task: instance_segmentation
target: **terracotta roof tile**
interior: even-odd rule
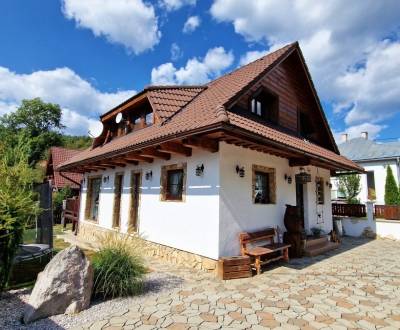
[[[211,82],[204,86],[197,86],[189,88],[165,87],[159,90],[155,87],[148,91],[151,102],[155,109],[165,121],[159,125],[154,125],[128,134],[92,150],[88,150],[64,163],[63,166],[67,168],[75,163],[107,157],[130,150],[138,149],[145,144],[158,143],[164,139],[219,123],[229,124],[246,130],[286,146],[297,149],[301,153],[307,153],[317,158],[324,158],[347,168],[362,170],[359,166],[347,159],[331,151],[291,135],[285,133],[226,110],[225,106],[233,100],[248,86],[261,77],[294,50],[299,45],[295,43],[286,46]]]
[[[54,181],[53,184],[56,188],[60,188],[64,187],[68,185],[72,188],[79,188],[79,185],[76,184],[76,182],[80,182],[82,178],[82,174],[73,172],[63,173],[63,175],[71,179],[71,181],[63,177],[57,169],[58,166],[64,162],[66,162],[83,151],[77,150],[69,149],[58,147],[50,147],[50,156],[52,160],[53,166]]]

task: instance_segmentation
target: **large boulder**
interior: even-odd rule
[[[76,246],[71,246],[58,253],[47,265],[43,271],[39,275],[29,300],[29,303],[24,312],[24,322],[28,323],[38,319],[58,314],[67,313],[76,313],[85,309],[89,306],[93,283],[93,268],[81,249]]]

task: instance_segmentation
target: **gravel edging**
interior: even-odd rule
[[[144,291],[141,295],[133,297],[120,298],[104,301],[93,301],[88,309],[74,315],[68,315],[62,314],[39,320],[28,325],[24,325],[20,322],[24,309],[25,305],[29,298],[31,290],[27,289],[12,290],[0,295],[0,329],[36,329],[40,330],[55,329],[66,329],[96,321],[101,319],[101,316],[105,316],[127,310],[131,305],[138,304],[149,298],[172,290],[181,287],[184,281],[182,278],[165,272],[153,272],[146,275],[144,286]]]

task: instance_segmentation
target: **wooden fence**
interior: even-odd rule
[[[376,218],[381,218],[389,220],[400,220],[400,206],[396,205],[375,205],[375,210],[374,208]]]
[[[344,204],[332,203],[332,215],[337,216],[358,217],[366,217],[367,215],[366,208],[365,204]]]

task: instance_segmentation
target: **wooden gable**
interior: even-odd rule
[[[304,138],[332,151],[337,151],[337,147],[335,143],[312,83],[311,79],[299,50],[295,49],[289,56],[262,77],[249,88],[232,106],[232,111],[238,111],[243,114],[252,116],[254,120],[259,120],[258,116],[251,114],[251,100],[262,91],[276,97],[278,106],[276,118],[273,123],[266,120],[266,124],[294,135]]]

